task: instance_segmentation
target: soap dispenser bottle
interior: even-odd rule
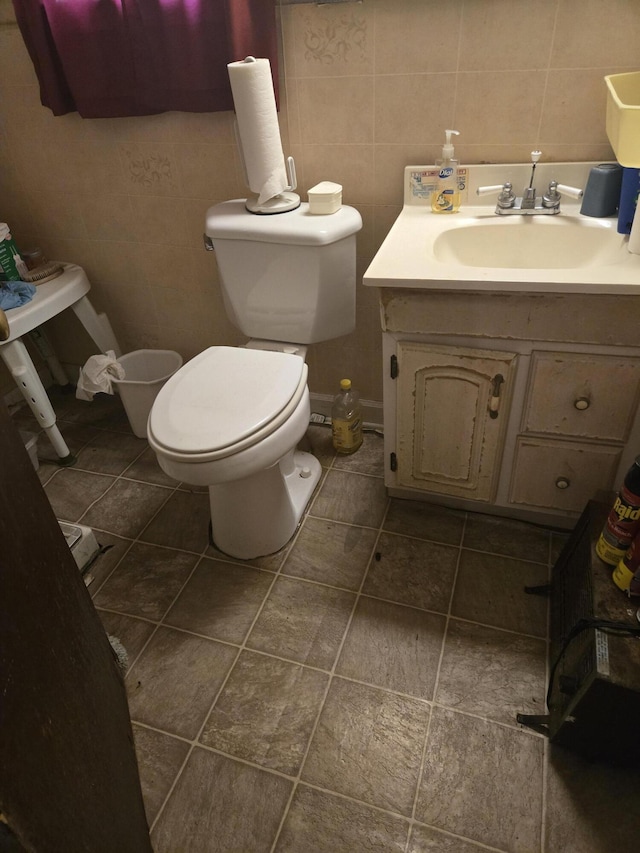
[[[459,135],[459,131],[447,129],[445,132],[446,140],[442,150],[442,160],[438,163],[439,171],[435,188],[431,195],[431,207],[433,213],[454,213],[458,211],[460,206],[460,195],[458,183],[458,162],[454,157],[454,149],[451,139],[452,134]]]

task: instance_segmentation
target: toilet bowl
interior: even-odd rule
[[[209,487],[213,544],[222,552],[241,559],[249,559],[275,552],[284,546],[294,533],[321,474],[321,465],[311,454],[295,449],[308,428],[310,409],[306,364],[300,355],[274,350],[216,346],[208,348],[182,367],[159,392],[149,417],[148,438],[163,470],[178,481]]]

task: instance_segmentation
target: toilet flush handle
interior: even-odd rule
[[[206,251],[214,251],[214,246],[213,242],[211,238],[208,234],[204,233],[203,236],[204,246]]]

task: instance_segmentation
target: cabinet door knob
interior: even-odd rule
[[[574,407],[578,410],[582,411],[588,409],[590,405],[590,400],[585,397],[578,397],[574,403]]]
[[[564,477],[559,477],[555,482],[556,487],[562,490],[569,488],[570,484],[570,480]]]

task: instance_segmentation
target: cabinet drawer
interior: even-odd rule
[[[579,354],[533,352],[529,381],[529,389],[523,416],[523,431],[611,441],[627,441],[640,391],[640,359],[622,357]]]
[[[534,439],[520,437],[517,442],[509,499],[512,503],[560,510],[580,512],[599,490],[608,490],[612,488],[623,448],[584,444],[575,442]]]

